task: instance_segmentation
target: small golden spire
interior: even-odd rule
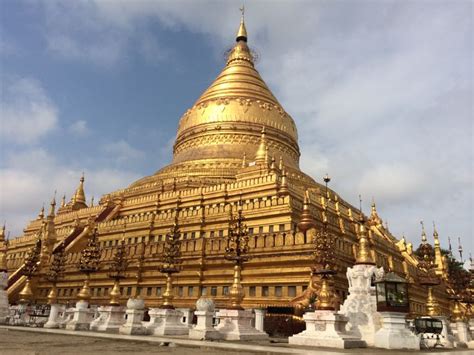
[[[61,201],[61,206],[59,207],[65,207],[66,205],[66,195],[64,194]]]
[[[48,216],[49,217],[54,217],[55,215],[56,199],[56,192],[55,190],[54,196],[50,204],[50,210]]]
[[[41,209],[39,214],[38,215],[37,219],[40,220],[44,218],[44,202],[43,205]]]
[[[247,166],[246,157],[246,153],[243,154],[242,164],[242,168],[245,168]]]
[[[77,204],[81,204],[85,205],[86,204],[86,200],[84,190],[84,181],[85,181],[84,177],[84,173],[82,173],[82,175],[80,179],[80,183],[72,199],[73,205]]]
[[[282,173],[280,188],[279,192],[280,194],[284,194],[288,193],[288,187],[287,174],[285,170],[283,168]]]
[[[370,226],[371,225],[378,226],[382,225],[382,220],[379,216],[377,212],[375,200],[376,199],[372,198],[371,210],[371,214],[368,222]],[[387,230],[389,229],[387,228],[386,228]]]
[[[298,227],[300,231],[304,233],[309,229],[316,226],[313,218],[310,212],[309,207],[310,203],[309,192],[308,190],[305,190],[303,204],[303,208],[301,216],[300,223],[298,223]]]
[[[274,156],[272,156],[271,160],[270,169],[272,172],[276,171],[276,165]]]
[[[420,221],[420,222],[422,229],[422,242],[423,244],[427,243],[427,239],[426,235],[423,221]]]
[[[242,16],[241,14],[241,19],[239,28],[237,34],[236,40],[237,42],[242,41],[247,42],[247,37],[248,39],[247,32],[244,21],[244,15],[245,9],[243,5],[242,6],[240,9]]]
[[[255,162],[258,163],[264,163],[267,151],[266,146],[266,137],[265,126],[263,126],[262,129],[261,133],[261,137],[260,144],[255,157]]]
[[[365,219],[361,209],[360,211],[358,237],[359,239],[359,247],[357,252],[355,264],[363,264],[374,265],[375,263],[372,252],[369,239],[365,225]],[[361,202],[361,196],[360,199]]]
[[[92,196],[91,199],[90,206],[93,207],[94,205],[94,196]]]
[[[279,163],[279,170],[282,171],[283,169],[283,158],[280,154]]]
[[[463,257],[463,248],[461,244],[461,239],[462,238],[458,237],[458,251],[460,256],[461,262],[464,262]]]
[[[4,242],[5,240],[6,223],[5,221],[0,232],[0,242]]]
[[[435,222],[433,220],[433,235],[435,248],[436,246],[439,247],[440,245],[439,236],[437,231],[436,228]]]

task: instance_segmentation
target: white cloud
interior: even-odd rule
[[[58,119],[58,112],[57,108],[47,95],[44,89],[38,81],[30,78],[8,78],[4,80],[4,87],[0,102],[0,134],[2,139],[6,141],[22,144],[29,144],[36,143],[38,140],[52,131],[57,127]]]
[[[69,126],[69,131],[73,134],[77,136],[82,137],[88,134],[89,133],[89,129],[87,125],[87,121],[83,120],[78,120],[74,122]]]
[[[103,146],[103,151],[109,155],[113,159],[119,162],[124,162],[138,159],[142,159],[145,153],[131,146],[130,144],[123,140],[118,140],[120,141],[108,143]]]
[[[17,152],[6,157],[6,166],[0,169],[0,178],[2,182],[0,186],[0,219],[7,221],[7,229],[12,231],[12,236],[17,236],[30,220],[36,218],[43,202],[47,209],[56,189],[59,198],[65,193],[68,199],[72,195],[78,185],[82,170],[73,165],[61,164],[50,153],[43,149],[27,149],[21,152]],[[85,169],[85,189],[88,200],[94,195],[97,202],[101,195],[126,186],[140,177],[136,174],[125,169],[98,168]]]

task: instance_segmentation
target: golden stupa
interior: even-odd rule
[[[83,276],[78,270],[79,255],[96,228],[102,255],[98,271],[90,275],[91,304],[108,304],[114,280],[108,276],[116,248],[124,239],[129,266],[119,285],[123,304],[128,297],[141,296],[149,307],[162,305],[167,276],[159,272],[158,257],[163,248],[164,238],[176,220],[182,233],[181,256],[183,260],[182,271],[174,275],[174,306],[179,307],[193,307],[199,296],[213,297],[219,307],[228,301],[234,266],[224,259],[230,211],[240,200],[249,235],[249,259],[242,268],[242,284],[245,296],[242,303],[245,308],[260,307],[290,307],[307,302],[309,292],[316,288],[311,272],[314,236],[325,220],[329,232],[337,236],[335,265],[339,268],[333,285],[341,301],[346,297],[348,287],[344,270],[355,263],[359,253],[359,232],[363,231],[363,248],[370,246],[370,255],[364,250],[362,261],[367,260],[406,277],[410,283],[410,305],[412,314],[423,314],[425,310],[426,289],[416,284],[417,264],[412,245],[394,237],[382,222],[373,203],[371,216],[364,218],[359,210],[300,170],[298,136],[294,121],[282,107],[256,70],[253,55],[247,44],[247,32],[242,18],[234,47],[229,53],[224,69],[193,105],[180,119],[171,164],[123,189],[104,195],[96,205],[87,205],[84,189],[84,176],[70,202],[63,201],[56,212],[54,200],[47,216],[43,212],[25,228],[23,235],[10,241],[7,252],[4,233],[0,237],[0,250],[9,273],[8,295],[11,302],[16,302],[26,281],[22,271],[25,255],[38,238],[43,242],[37,274],[30,280],[36,303],[46,303],[51,284],[45,279],[55,248],[64,241],[66,256],[65,276],[56,282],[58,303],[74,302],[83,284]],[[445,287],[442,283],[432,289],[443,313],[450,313]],[[436,267],[441,278],[445,273],[443,260],[439,259]]]

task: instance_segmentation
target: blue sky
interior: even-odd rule
[[[472,49],[473,18],[471,1],[253,1],[246,4],[246,18],[250,44],[261,54],[258,69],[284,107],[294,118],[299,129],[302,169],[319,180],[327,171],[333,178],[332,187],[353,204],[357,204],[359,192],[363,195],[367,213],[372,196],[376,200],[381,217],[388,222],[393,233],[419,243],[421,218],[429,228],[435,220],[442,239],[462,237],[466,250],[473,250],[473,96]],[[140,177],[151,174],[170,161],[178,119],[212,81],[224,65],[223,52],[232,45],[239,20],[239,1],[145,1],[105,0],[76,1],[2,0],[0,4],[1,152],[0,218],[6,219],[11,235],[18,235],[28,220],[35,217],[43,203],[48,203],[55,190],[70,197],[82,172],[86,173],[86,193],[97,196],[124,187]]]

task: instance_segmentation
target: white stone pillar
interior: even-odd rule
[[[65,329],[66,325],[71,321],[74,315],[74,308],[73,308],[69,307],[71,308],[66,308],[62,315],[58,317],[59,328],[64,329]]]
[[[58,304],[51,304],[50,312],[48,320],[44,325],[44,328],[59,328],[59,314],[60,312],[64,312],[65,308],[65,306]]]
[[[406,314],[398,312],[380,312],[382,316],[382,328],[375,333],[375,347],[389,349],[403,349],[420,350],[420,338],[409,330],[407,327],[405,318]]]
[[[357,264],[352,267],[347,269],[346,275],[349,285],[349,294],[340,309],[339,313],[344,315],[348,318],[347,329],[351,333],[365,341],[368,346],[374,346],[375,338],[375,334],[381,327],[381,315],[377,312],[376,297],[376,292],[375,287],[371,285],[373,275],[380,279],[384,274],[384,270],[373,265]]]
[[[442,321],[443,328],[441,333],[441,337],[440,341],[444,348],[453,348],[455,340],[453,334],[448,317],[444,316],[437,316],[434,318],[436,318]]]
[[[196,311],[194,312],[197,318],[197,325],[189,330],[189,339],[206,340],[216,340],[221,339],[221,335],[213,326],[214,309],[215,307],[213,300],[205,298],[200,298],[196,304]]]
[[[126,311],[125,307],[119,306],[104,306],[98,308],[99,317],[94,320],[91,324],[91,330],[102,331],[112,333],[118,333],[120,328],[125,322],[125,313]]]
[[[5,271],[1,271],[0,274],[0,324],[5,324],[8,322],[9,316],[9,308],[8,295],[6,291],[5,290],[8,284],[8,273]]]
[[[470,334],[468,327],[468,324],[464,321],[461,320],[454,322],[450,325],[452,325],[453,333],[455,340],[455,347],[461,347],[459,348],[467,347],[467,344],[472,340]]]
[[[255,328],[259,331],[264,332],[264,321],[266,313],[266,309],[265,309],[257,308],[259,309],[254,309],[255,315]]]
[[[144,303],[143,299],[137,298],[130,298],[127,303],[127,308],[126,313],[127,317],[126,321],[119,329],[119,334],[134,335],[147,335],[147,330],[142,323],[144,315]]]
[[[327,310],[317,310],[313,312],[308,312],[303,315],[306,325],[306,330],[298,334],[289,337],[289,344],[296,345],[322,347],[341,348],[345,349],[350,348],[361,348],[366,347],[366,343],[359,337],[346,331],[346,326],[348,319],[344,316],[333,311]]]
[[[228,340],[267,340],[269,335],[264,332],[260,331],[252,327],[252,321],[255,316],[252,311],[248,310],[222,309],[216,315],[219,320],[219,324],[215,327],[221,334],[223,339]]]
[[[91,321],[93,320],[93,313],[88,307],[89,305],[87,301],[80,300],[76,303],[76,307],[74,309],[74,314],[72,320],[66,324],[66,330],[89,330]]]
[[[193,324],[193,319],[194,313],[192,309],[190,308],[177,308],[177,310],[181,312],[183,315],[181,322],[189,327],[191,327]],[[185,318],[184,320],[182,319]]]
[[[188,335],[189,331],[189,327],[181,321],[184,314],[180,311],[175,309],[168,309],[154,308],[149,311],[150,320],[146,326],[149,334],[162,336],[167,335]]]

